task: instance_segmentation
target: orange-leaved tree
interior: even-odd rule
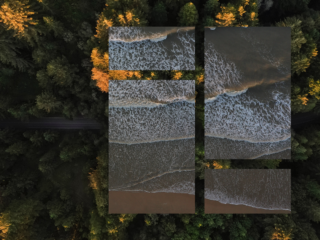
[[[139,71],[113,70],[109,70],[109,56],[107,52],[108,46],[108,31],[110,27],[121,26],[146,26],[147,22],[146,18],[149,11],[149,7],[146,0],[135,1],[131,0],[110,0],[98,19],[96,29],[97,32],[95,36],[99,41],[99,47],[92,49],[91,60],[94,66],[92,70],[92,80],[95,80],[97,85],[101,91],[108,92],[109,80],[117,80],[138,79],[142,79],[142,73]]]

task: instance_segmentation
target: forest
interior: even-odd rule
[[[204,159],[204,30],[204,26],[229,27],[266,27],[270,26],[291,27],[292,118],[306,114],[314,116],[320,115],[320,56],[318,52],[320,45],[320,1],[313,0],[146,0],[0,0],[0,121],[11,119],[27,121],[38,118],[59,116],[69,119],[84,117],[95,119],[102,127],[96,130],[11,129],[0,128],[0,240],[71,240],[84,239],[97,240],[112,239],[156,240],[194,240],[198,239],[215,240],[229,239],[234,240],[272,240],[279,239],[320,240],[320,122],[310,121],[298,126],[292,125],[292,160],[231,160],[225,159],[210,161]],[[108,214],[108,80],[196,79],[196,214]],[[138,71],[108,70],[108,29],[114,26],[196,26],[196,71]],[[204,214],[204,169],[291,169],[291,214],[267,214],[263,215],[235,214]]]

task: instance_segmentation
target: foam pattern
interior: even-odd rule
[[[170,41],[164,36],[160,36],[158,39],[153,36],[146,37],[144,33],[139,30],[129,30],[126,28],[111,28],[109,32],[111,41],[109,41],[109,69],[112,70],[195,70],[195,36],[194,31],[187,31],[175,33],[177,35],[174,41]],[[132,38],[140,41],[130,41],[132,42],[119,41],[122,35],[128,37],[130,32],[134,32]],[[167,44],[163,44],[165,40]],[[140,37],[139,34],[143,34]]]

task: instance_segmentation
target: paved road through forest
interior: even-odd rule
[[[5,127],[23,129],[25,128],[28,129],[98,129],[102,128],[102,124],[93,119],[84,117],[77,117],[72,120],[67,119],[63,117],[48,117],[46,118],[33,119],[28,121],[20,121],[16,119],[12,119],[0,120],[0,128],[7,128]],[[292,129],[298,129],[304,126],[306,126],[310,123],[320,123],[320,115],[317,115],[311,112],[307,112],[309,113],[304,113],[296,114],[292,116]]]

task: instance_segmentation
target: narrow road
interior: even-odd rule
[[[48,118],[31,119],[33,120],[25,121],[20,121],[15,119],[1,120],[0,121],[0,128],[4,128],[8,127],[10,128],[25,129],[98,129],[102,128],[102,125],[98,122],[92,119],[88,118],[81,117],[77,117],[72,120],[67,119],[63,117],[46,117]]]
[[[298,129],[306,126],[309,124],[315,123],[319,123],[320,125],[320,115],[317,115],[311,112],[306,112],[308,113],[302,113],[296,114],[292,116],[292,120],[291,125],[293,129]]]
[[[101,129],[102,125],[95,120],[89,118],[81,117],[77,117],[72,120],[67,119],[63,117],[49,117],[45,118],[34,119],[27,121],[21,121],[14,119],[0,120],[0,128],[4,128],[8,127],[10,128],[25,129]],[[291,125],[293,129],[298,129],[313,123],[320,123],[320,115],[316,115],[311,112],[307,112],[309,113],[304,113],[296,114],[292,116],[292,123]]]

